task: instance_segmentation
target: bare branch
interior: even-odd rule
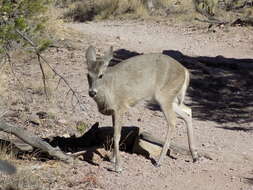
[[[70,153],[70,157],[71,156],[75,158],[86,153],[88,152],[86,151],[94,151],[95,153],[96,149],[102,148],[101,147],[103,146],[94,146],[90,147],[83,148],[86,149],[78,152],[72,153]]]
[[[42,75],[42,78],[44,87],[44,91],[47,98],[48,100],[48,95],[46,85],[46,79],[44,70],[41,60],[41,56],[39,52],[35,43],[21,32],[20,31],[16,29],[16,32],[25,40],[33,47],[37,56],[38,61]]]
[[[52,67],[47,61],[48,60],[46,60],[42,57],[41,57],[42,59],[49,67],[63,82],[64,80],[64,82],[72,93],[72,95],[76,98],[77,102],[79,105],[82,111],[85,111],[85,109],[82,105],[80,100],[76,92],[71,86],[67,80]]]
[[[221,21],[217,19],[207,19],[209,20],[205,19],[195,18],[196,21],[210,23],[210,24],[225,25],[230,23],[227,21]]]
[[[0,113],[0,118],[1,118],[7,113],[9,112],[7,111],[2,111],[4,112]]]
[[[57,90],[59,86],[62,79],[60,78],[59,78],[56,88]],[[56,75],[56,74],[55,73],[55,75]]]
[[[52,67],[44,57],[38,52],[37,47],[33,41],[23,34],[18,30],[16,30],[17,33],[33,47],[38,58],[39,63],[42,74],[44,86],[45,94],[46,92],[46,87],[45,76],[41,60],[53,71],[55,75],[59,77],[60,79],[58,83],[59,84],[61,80],[64,82],[72,93],[72,95],[76,98],[77,102],[79,105],[82,111],[83,111],[87,110],[83,107],[79,98],[76,91],[72,88],[68,81]]]
[[[36,46],[33,42],[33,41],[23,34],[22,35],[22,31],[21,33],[17,28],[16,31],[24,40],[26,40],[32,47],[36,48]]]
[[[40,59],[40,55],[38,53],[37,55],[39,64],[42,75],[42,76],[43,83],[44,89],[45,94],[48,100],[49,97],[47,92],[46,83],[46,78],[43,66]]]

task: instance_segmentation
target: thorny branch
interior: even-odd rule
[[[69,89],[68,93],[71,92],[72,94],[72,100],[74,95],[75,99],[76,97],[77,103],[79,105],[82,111],[86,110],[85,109],[82,105],[77,93],[71,86],[67,80],[51,66],[48,62],[40,53],[37,49],[37,47],[33,41],[23,34],[18,30],[16,30],[17,33],[33,47],[38,58],[39,65],[42,73],[42,77],[44,86],[44,90],[47,97],[48,97],[47,91],[46,88],[46,79],[43,67],[41,60],[53,71],[55,75],[59,77],[59,80],[57,86],[58,87],[61,81],[61,80],[66,84]]]

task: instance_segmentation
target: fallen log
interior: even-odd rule
[[[139,137],[136,141],[133,151],[139,153],[149,154],[153,156],[159,156],[164,143],[165,142],[159,139],[158,139],[147,132],[143,132],[141,133],[140,133]],[[191,155],[189,149],[183,146],[180,146],[172,142],[171,142],[168,153],[169,154],[172,152],[179,154],[186,155]],[[213,158],[211,154],[204,152],[200,152],[199,150],[199,156],[202,157],[206,158],[210,160],[213,160]]]
[[[73,158],[72,157],[65,154],[57,147],[53,147],[49,144],[30,132],[26,131],[20,127],[8,124],[2,121],[0,121],[0,131],[4,131],[4,132],[12,134],[19,138],[26,143],[34,147],[39,149],[44,152],[46,152],[51,156],[55,157],[60,160],[64,161],[68,163],[72,163],[73,162]]]

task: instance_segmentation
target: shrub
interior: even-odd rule
[[[44,50],[47,45],[48,47],[49,41],[44,39],[41,35],[44,27],[44,23],[46,22],[47,18],[44,17],[42,13],[46,12],[47,6],[50,2],[49,0],[22,0],[16,1],[2,0],[0,3],[0,53],[7,53],[11,48],[16,47],[21,47],[26,46],[30,43],[24,38],[28,36],[37,42],[40,51]]]

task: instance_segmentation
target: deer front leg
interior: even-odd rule
[[[119,148],[119,144],[121,136],[122,120],[122,114],[118,113],[114,113],[112,117],[113,121],[114,134],[113,138],[114,142],[114,145],[113,156],[111,160],[113,162],[115,162],[115,171],[117,172],[121,172],[122,170],[121,166],[119,165],[121,164],[120,161]]]

